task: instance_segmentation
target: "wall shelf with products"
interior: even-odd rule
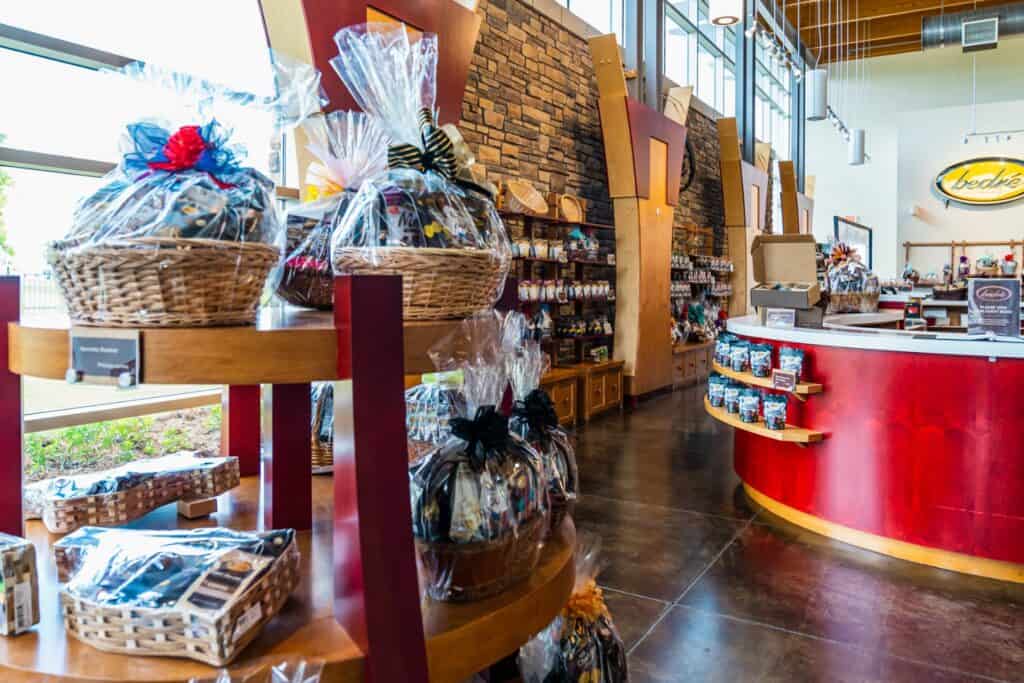
[[[732,427],[758,435],[772,440],[802,444],[808,444],[820,442],[826,437],[824,433],[786,424],[785,429],[770,429],[760,422],[754,423],[743,422],[737,414],[728,413],[724,408],[713,407],[705,395],[704,404],[707,413],[717,420]]]
[[[748,385],[769,389],[774,389],[771,377],[763,378],[754,376],[751,372],[738,372],[717,363],[713,363],[713,369],[720,374]],[[799,396],[804,396],[822,393],[824,389],[822,384],[810,382],[798,382],[791,393]]]

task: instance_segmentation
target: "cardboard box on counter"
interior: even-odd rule
[[[755,236],[751,249],[753,274],[756,283],[751,292],[751,305],[758,307],[810,309],[820,300],[821,294],[817,279],[815,248],[815,239],[813,235],[797,234],[774,234]]]

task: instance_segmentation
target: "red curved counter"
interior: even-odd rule
[[[774,441],[737,429],[735,433],[735,469],[756,502],[798,524],[864,547],[928,564],[1005,579],[1024,581],[1024,345],[964,340],[921,340],[887,332],[861,333],[826,330],[778,330],[758,326],[749,318],[730,321],[729,330],[747,339],[770,342],[776,349],[785,344],[805,350],[808,379],[825,385],[823,393],[789,403],[788,423],[827,433],[822,443],[803,445]]]

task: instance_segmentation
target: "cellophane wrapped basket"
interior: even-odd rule
[[[324,665],[322,660],[297,658],[284,661],[266,668],[262,668],[255,671],[233,672],[226,670],[220,671],[216,678],[192,678],[189,683],[320,683]]]
[[[62,573],[70,578],[59,594],[67,632],[75,638],[98,649],[122,654],[189,658],[215,666],[227,665],[258,635],[263,626],[277,614],[299,582],[300,557],[293,529],[256,533],[217,529],[185,531],[160,531],[84,528],[56,543],[58,565],[65,564]]]
[[[333,383],[327,382],[313,384],[311,389],[312,411],[311,439],[312,465],[314,472],[326,471],[333,466],[334,397]]]
[[[307,201],[289,210],[286,221],[287,235],[287,251],[280,276],[277,280],[277,294],[289,304],[328,311],[333,305],[333,273],[331,263],[331,239],[335,228],[365,179],[379,174],[386,169],[388,139],[372,118],[362,113],[336,110],[324,116],[314,116],[301,124],[308,141],[307,150],[319,160],[309,165],[305,184]]]
[[[523,683],[625,683],[629,680],[626,651],[596,580],[599,570],[600,541],[596,537],[580,535],[575,554],[576,578],[573,593],[567,605],[551,624],[524,645],[519,651],[519,667]]]
[[[230,143],[231,130],[224,122],[242,107],[262,107],[268,114],[267,140],[283,127],[319,108],[319,75],[309,66],[285,64],[278,59],[275,63],[275,95],[263,98],[236,92],[181,74],[168,72],[151,65],[130,64],[112,77],[128,78],[144,91],[173,92],[181,106],[178,112],[162,109],[127,126],[122,142],[122,159],[96,192],[80,201],[66,237],[47,246],[47,258],[67,304],[72,324],[117,327],[169,327],[253,324],[267,278],[281,258],[283,233],[275,207],[274,182],[257,170],[242,165],[246,150]]]
[[[427,381],[407,389],[405,393],[407,438],[410,463],[416,463],[428,452],[451,438],[451,419],[466,415],[465,399],[462,393],[462,373],[458,371],[437,373]]]
[[[517,312],[508,314],[505,323],[505,335],[513,344],[513,350],[506,355],[506,365],[514,400],[510,425],[512,432],[530,443],[542,457],[551,506],[551,531],[556,530],[566,515],[572,513],[578,496],[578,473],[574,446],[570,435],[560,426],[554,405],[546,391],[539,384],[550,364],[538,343],[528,339],[529,334],[525,317]]]
[[[341,29],[335,38],[340,54],[331,62],[361,109],[375,118],[391,140],[387,172],[366,180],[348,207],[333,237],[332,260],[335,273],[366,274],[400,274],[403,278],[403,310],[406,320],[463,318],[493,306],[501,294],[512,256],[505,229],[490,198],[475,189],[463,186],[456,181],[457,163],[450,137],[435,124],[437,37],[430,33],[413,42],[402,27],[365,25]]]
[[[127,523],[169,503],[179,500],[215,497],[237,486],[240,480],[238,460],[234,457],[215,457],[202,452],[182,452],[168,456],[141,460],[109,470],[44,480],[26,486],[24,498],[27,519],[41,518],[50,533],[69,533],[83,526],[113,526]]]
[[[500,352],[500,326],[494,314],[486,314],[462,323],[460,332],[468,336],[475,351],[472,358],[461,362],[467,413],[451,421],[452,437],[410,468],[410,488],[415,539],[430,596],[438,600],[461,601],[476,600],[495,595],[512,584],[529,576],[536,566],[548,525],[548,505],[543,466],[538,453],[524,440],[509,431],[507,418],[497,412],[508,382]]]
[[[827,274],[829,290],[828,313],[872,313],[878,310],[881,289],[879,278],[868,270],[854,249],[843,243],[838,243],[832,248],[831,262]]]
[[[11,636],[23,633],[39,622],[40,615],[39,602],[39,586],[35,548],[31,542],[21,537],[0,533],[0,636]]]

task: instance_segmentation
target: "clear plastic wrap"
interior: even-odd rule
[[[434,319],[464,317],[492,306],[502,293],[512,254],[505,230],[488,194],[478,185],[458,181],[458,162],[450,136],[435,124],[437,37],[428,33],[413,42],[402,26],[364,25],[341,29],[334,38],[340,53],[331,63],[363,111],[375,118],[391,140],[387,172],[367,180],[347,208],[332,238],[332,262],[336,273],[382,272],[403,274],[405,318]]]
[[[573,593],[568,604],[551,624],[524,645],[519,651],[519,668],[524,683],[626,683],[629,679],[626,650],[595,580],[599,572],[600,541],[596,537],[581,535],[575,553],[576,579]]]
[[[333,465],[334,400],[333,382],[312,383],[311,390],[312,412],[311,411],[312,465],[315,470]]]
[[[87,524],[121,524],[141,516],[163,505],[180,499],[213,497],[239,485],[238,458],[212,456],[202,452],[180,452],[172,455],[136,461],[110,470],[42,480],[26,486],[24,492],[25,515],[28,519],[41,518],[49,531],[56,533],[67,533]]]
[[[463,374],[459,371],[438,373],[426,378],[424,382],[405,391],[407,436],[410,462],[416,462],[431,449],[449,439],[451,435],[451,422],[453,418],[466,415],[465,399],[462,393]]]
[[[285,661],[268,668],[263,668],[253,672],[235,673],[225,670],[221,671],[216,678],[191,679],[189,683],[320,683],[324,662],[316,660],[297,659]]]
[[[829,313],[867,313],[877,311],[880,292],[880,283],[878,277],[869,271],[854,249],[841,242],[833,246],[830,265],[827,274],[829,293]]]
[[[39,598],[39,586],[35,547],[31,542],[21,537],[0,533],[0,636],[14,636],[28,631],[40,619]]]
[[[160,532],[87,527],[55,544],[57,560],[63,574],[70,577],[60,594],[67,630],[79,640],[103,650],[141,655],[179,656],[196,659],[217,666],[228,664],[279,610],[298,583],[299,553],[293,529],[256,533],[220,529]]]
[[[75,323],[132,326],[168,326],[252,323],[265,281],[282,254],[283,233],[275,206],[274,181],[243,163],[247,151],[231,143],[231,116],[243,108],[258,108],[267,113],[267,141],[285,126],[292,125],[319,108],[319,77],[310,66],[274,60],[276,94],[264,98],[242,93],[151,65],[133,63],[110,75],[172,94],[179,106],[146,113],[127,127],[121,143],[122,158],[97,191],[79,201],[68,236],[48,247],[48,256]]]
[[[578,496],[578,473],[574,446],[568,433],[561,428],[553,403],[547,392],[539,384],[550,364],[539,343],[529,340],[527,321],[521,313],[509,313],[505,323],[506,347],[513,340],[519,340],[512,352],[506,354],[506,367],[514,399],[510,424],[511,431],[528,442],[540,453],[544,466],[551,507],[551,529],[557,529],[566,514],[571,514]]]
[[[305,179],[306,202],[288,209],[287,222],[286,256],[278,280],[277,293],[285,301],[294,305],[327,310],[333,306],[333,294],[331,256],[331,239],[336,226],[364,181],[386,170],[389,139],[372,118],[360,112],[336,111],[323,116],[314,116],[301,124],[308,139],[307,149],[319,160],[310,164]]]
[[[438,600],[473,600],[491,596],[530,574],[536,565],[548,523],[548,505],[543,463],[540,456],[526,441],[509,431],[507,418],[497,411],[508,383],[502,356],[500,323],[491,313],[464,322],[446,342],[452,350],[451,360],[439,366],[457,364],[463,375],[466,413],[451,420],[452,437],[409,468],[414,534],[426,577],[428,594]]]

